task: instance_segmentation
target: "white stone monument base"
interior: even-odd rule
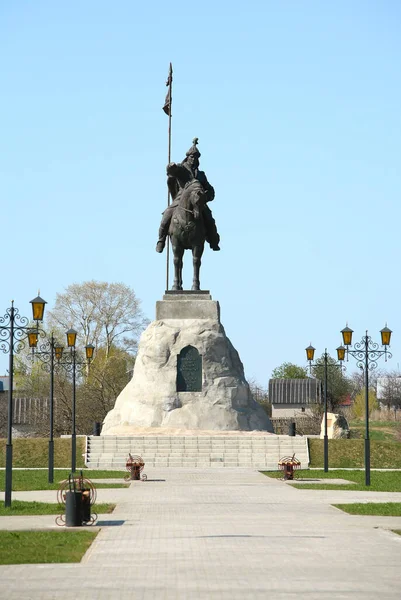
[[[106,416],[101,435],[131,435],[139,429],[153,429],[159,435],[162,430],[176,430],[181,435],[190,431],[202,432],[273,431],[271,423],[264,409],[253,400],[238,353],[227,337],[220,321],[219,303],[214,301],[208,293],[181,293],[166,293],[162,302],[157,302],[157,320],[153,321],[141,336],[132,379],[117,398],[115,406]],[[196,348],[201,358],[201,385],[199,391],[177,391],[177,358],[187,345]]]

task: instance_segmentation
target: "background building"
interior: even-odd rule
[[[272,417],[293,417],[311,414],[311,406],[322,403],[322,384],[320,380],[312,378],[306,378],[302,379],[269,379],[269,398],[272,408]]]

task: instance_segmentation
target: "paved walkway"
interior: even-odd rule
[[[401,537],[392,533],[388,528],[401,528],[401,518],[350,516],[330,506],[330,502],[375,501],[401,501],[401,493],[391,494],[376,492],[298,490],[283,482],[268,478],[250,469],[147,469],[149,482],[133,482],[129,489],[98,489],[98,501],[115,500],[118,504],[113,514],[100,517],[101,531],[80,565],[17,565],[0,567],[0,598],[11,600],[41,599],[96,600],[131,598],[141,600],[159,599],[290,600],[297,598],[312,600],[399,600],[401,585]],[[1,517],[0,521],[20,519],[40,527],[54,527],[54,517]],[[55,492],[21,492],[12,494],[14,498],[48,500]]]

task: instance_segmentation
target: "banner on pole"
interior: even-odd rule
[[[172,95],[171,97],[172,91],[172,65],[170,62],[170,66],[169,73],[166,83],[167,88],[168,86],[168,91],[166,95],[165,102],[163,107],[163,111],[164,111],[166,115],[171,116],[171,105]]]

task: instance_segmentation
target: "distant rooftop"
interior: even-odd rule
[[[300,405],[321,403],[322,395],[321,389],[322,387],[320,380],[308,377],[303,379],[286,379],[278,378],[269,380],[269,401],[273,404],[300,404]]]

